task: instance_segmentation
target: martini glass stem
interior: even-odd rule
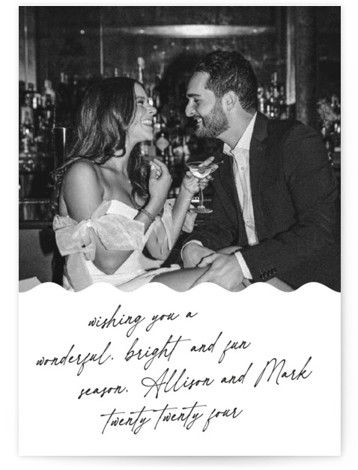
[[[203,209],[204,207],[204,196],[202,188],[200,188],[199,193],[199,204],[198,208],[200,209]]]

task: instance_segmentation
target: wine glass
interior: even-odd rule
[[[193,176],[199,179],[203,179],[206,177],[216,169],[214,163],[205,164],[205,162],[201,161],[189,161],[186,165]],[[196,208],[192,210],[197,213],[204,214],[208,214],[212,212],[212,210],[204,206],[204,198],[203,191],[200,187],[199,192],[199,204]]]

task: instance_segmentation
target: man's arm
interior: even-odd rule
[[[210,215],[205,215],[205,218],[202,223],[202,226],[196,228],[185,241],[185,244],[191,240],[200,241],[204,247],[206,247],[214,251],[230,246],[237,242],[237,236],[236,238],[237,229],[228,216],[227,211],[221,198],[217,195],[215,182],[213,185],[214,189],[213,200],[213,211]]]
[[[261,241],[258,245],[242,249],[241,253],[251,273],[254,280],[267,280],[289,270],[293,269],[301,263],[307,260],[324,247],[335,243],[337,230],[337,198],[338,194],[336,181],[331,170],[323,143],[319,135],[312,129],[303,125],[295,128],[289,135],[282,146],[284,171],[289,192],[296,211],[296,223],[288,230],[277,235],[273,238]]]

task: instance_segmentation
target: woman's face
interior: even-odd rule
[[[156,113],[155,107],[149,104],[148,98],[146,93],[142,86],[136,83],[135,83],[134,87],[135,103],[136,101],[135,109],[135,113],[134,118],[128,129],[128,138],[132,145],[134,145],[139,142],[147,140],[151,140],[153,137],[153,117]]]

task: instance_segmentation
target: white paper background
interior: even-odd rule
[[[343,150],[345,155],[342,169],[343,179],[342,197],[343,203],[343,266],[342,344],[343,350],[342,454],[339,458],[149,458],[19,458],[17,443],[17,327],[18,263],[18,210],[17,201],[18,143],[17,126],[18,118],[16,105],[18,98],[18,27],[17,12],[18,2],[8,2],[1,5],[1,54],[4,71],[0,76],[4,112],[0,112],[0,124],[2,143],[3,164],[1,175],[0,196],[3,227],[1,231],[2,265],[0,272],[0,284],[2,288],[2,317],[0,351],[2,358],[2,380],[0,408],[2,418],[0,428],[1,462],[6,468],[39,469],[88,469],[118,468],[135,469],[229,468],[256,469],[355,469],[358,465],[358,448],[357,444],[358,426],[358,372],[357,368],[358,344],[356,338],[358,330],[358,304],[356,267],[358,263],[358,249],[357,242],[358,224],[356,214],[358,161],[356,157],[356,115],[357,103],[356,80],[358,73],[358,65],[355,57],[358,38],[356,2],[349,0],[340,1],[342,7],[342,56]],[[293,5],[298,3],[285,1],[274,4]],[[240,2],[226,1],[227,5],[240,5]],[[315,4],[323,6],[328,2],[318,0]],[[50,3],[38,0],[37,5]],[[88,0],[85,4],[99,4]],[[260,1],[249,4],[262,5]],[[67,1],[60,4],[74,4]],[[117,5],[121,2],[108,2]],[[205,6],[210,2],[201,2]]]
[[[269,285],[258,283],[239,293],[230,293],[216,285],[206,284],[181,294],[159,284],[148,284],[136,292],[124,293],[107,284],[98,284],[78,293],[71,293],[54,284],[47,283],[21,294],[19,301],[19,417],[20,453],[26,455],[338,455],[340,451],[340,294],[318,284],[309,284],[292,293],[284,293]],[[203,418],[188,431],[179,424],[160,422],[155,432],[152,424],[158,414],[145,414],[153,417],[136,436],[126,427],[106,428],[105,434],[100,433],[106,421],[98,415],[114,410],[125,412],[140,410],[144,404],[148,409],[160,409],[166,405],[182,407],[191,406],[196,402],[205,406]],[[179,392],[160,392],[157,399],[154,390],[144,399],[147,389],[140,384],[142,377],[158,379],[166,368],[180,372],[185,369],[184,378],[197,379],[214,378],[215,382],[209,387],[182,388]],[[73,354],[101,353],[110,340],[111,344],[107,352],[114,358],[101,366],[93,363],[86,364],[82,373],[78,376],[79,365],[53,366],[35,366],[37,359],[63,357],[74,343]],[[192,339],[178,344],[169,362],[165,357],[155,359],[147,370],[142,369],[146,359],[125,361],[124,357],[136,338],[140,338],[134,351],[162,348],[171,334],[173,339]],[[307,379],[292,380],[281,378],[278,386],[273,378],[268,382],[269,371],[255,388],[255,382],[267,363],[273,358],[287,361],[284,370],[288,373],[301,370],[311,355],[312,359],[306,369],[313,372]],[[120,303],[116,319],[140,316],[145,317],[128,339],[125,334],[129,326],[102,329],[87,326],[94,317],[110,318]],[[127,394],[77,398],[82,388],[112,386],[128,386]],[[219,418],[212,420],[206,432],[201,431],[211,410],[235,409],[244,410],[237,419]],[[243,384],[228,385],[220,384],[221,378],[242,375],[252,361],[252,366]],[[179,319],[158,321],[146,334],[145,329],[154,315],[173,313],[179,314]],[[228,350],[220,365],[218,361],[229,341],[252,343],[247,349]],[[209,345],[222,333],[212,352],[190,352],[191,346]],[[185,318],[186,312],[199,312],[194,318]]]

